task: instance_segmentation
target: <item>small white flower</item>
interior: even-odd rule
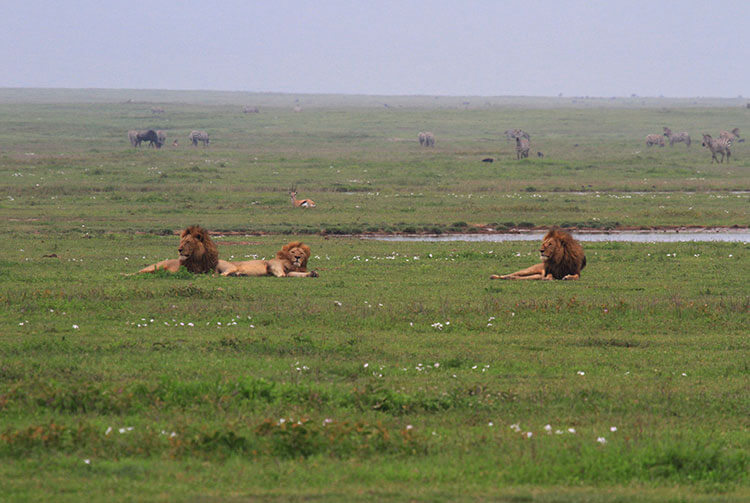
[[[544,428],[547,433],[551,433],[552,428],[550,424],[548,424],[544,426]]]
[[[577,374],[580,375],[585,375],[585,372],[581,371],[577,371]]]
[[[575,428],[571,428],[573,427],[569,428],[568,429],[567,431],[572,434],[575,434],[576,432]]]
[[[113,429],[110,425],[105,432],[105,435],[109,435]]]
[[[491,420],[488,424],[489,428],[490,427],[494,426],[493,422]]]
[[[531,438],[533,434],[532,432],[527,432],[525,433],[526,437],[527,438]]]
[[[367,368],[369,365],[369,363],[365,363],[364,366],[364,368]]]
[[[79,329],[79,326],[75,324],[73,324],[72,327],[74,329]]]
[[[687,374],[683,372],[681,375],[683,376],[687,376]]]
[[[596,441],[602,444],[606,444],[606,440],[605,437],[598,437]]]
[[[517,423],[510,425],[510,429],[514,430],[515,432],[519,432],[521,431],[520,427],[521,426]]]
[[[91,463],[91,460],[89,459],[84,459],[83,462],[88,465],[89,464]]]
[[[437,362],[433,364],[434,368],[437,368],[441,365]]]
[[[611,426],[610,429],[611,432],[615,432],[617,431],[617,427],[615,426]]]
[[[406,430],[412,430],[413,428],[414,427],[410,424],[408,425],[406,425]]]

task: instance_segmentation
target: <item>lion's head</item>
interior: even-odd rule
[[[548,231],[543,240],[540,250],[541,257],[545,270],[545,274],[552,274],[555,279],[562,279],[566,276],[571,275],[578,275],[586,264],[586,259],[582,246],[568,232],[554,226]]]
[[[306,271],[307,262],[311,254],[310,247],[300,242],[290,242],[282,247],[282,249],[277,253],[276,258],[282,260],[288,261],[290,264],[290,270],[298,271],[302,272]]]
[[[188,227],[182,231],[180,238],[180,243],[178,248],[180,265],[185,266],[190,272],[197,273],[205,273],[214,271],[218,263],[218,249],[207,231],[199,226],[195,225]]]

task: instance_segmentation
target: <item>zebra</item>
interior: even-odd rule
[[[739,130],[738,128],[734,128],[731,132],[729,131],[721,131],[719,137],[720,138],[724,138],[729,140],[732,141],[738,140],[740,136],[739,134]]]
[[[728,164],[730,159],[731,153],[730,149],[732,142],[729,138],[721,138],[713,139],[710,134],[703,134],[703,142],[701,146],[709,148],[712,154],[712,164],[715,160],[718,163],[723,162],[725,154]],[[716,154],[721,154],[721,161],[718,160]]]
[[[189,135],[188,139],[192,142],[193,146],[197,146],[199,141],[202,142],[204,147],[208,145],[210,142],[208,134],[204,131],[193,130]]]
[[[152,107],[151,110],[152,114],[155,115],[159,115],[164,113],[164,109],[160,107]]]
[[[425,146],[430,147],[434,147],[435,143],[435,138],[433,133],[431,132],[426,132],[424,133],[425,137]]]
[[[426,141],[426,136],[424,132],[419,132],[418,135],[418,139],[420,146],[424,146]]]
[[[665,145],[664,138],[662,135],[656,134],[650,134],[646,136],[646,145],[649,147],[655,145],[659,145],[660,147],[664,147]]]
[[[134,147],[138,147],[137,140],[138,131],[134,130],[129,130],[128,133],[129,140],[131,144]]]
[[[529,154],[530,145],[529,140],[523,137],[516,137],[516,148],[517,160],[524,158],[528,158]]]
[[[510,129],[505,131],[504,134],[508,140],[512,140],[521,137],[527,139],[525,140],[530,140],[530,135],[526,132],[521,129],[515,128],[517,129]]]
[[[689,147],[691,144],[691,138],[687,132],[673,133],[670,128],[664,126],[664,136],[668,138],[670,142],[670,146],[672,146],[676,143],[683,142]]]
[[[250,113],[259,113],[259,107],[255,106],[256,107],[245,106],[243,109],[243,113],[247,114]]]
[[[166,132],[162,130],[156,130],[157,137],[162,146],[163,145],[164,145],[166,141]]]

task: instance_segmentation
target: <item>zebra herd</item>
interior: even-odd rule
[[[728,163],[731,156],[731,147],[734,141],[743,143],[744,139],[740,139],[739,128],[735,128],[731,131],[721,131],[718,138],[714,139],[710,134],[703,134],[703,139],[702,146],[709,149],[712,155],[712,162],[723,163],[725,156]],[[690,136],[687,132],[673,133],[669,127],[663,127],[663,135],[655,134],[648,134],[646,137],[646,144],[648,147],[656,145],[663,147],[665,144],[664,138],[666,137],[670,142],[670,146],[674,146],[674,143],[685,143],[688,148],[691,144],[691,140]],[[720,154],[720,158],[716,157]]]
[[[132,130],[128,131],[128,136],[130,143],[133,147],[140,147],[142,142],[149,142],[149,147],[160,148],[166,143],[166,132],[162,130],[150,130]],[[200,141],[204,147],[210,143],[210,139],[207,132],[200,130],[193,130],[188,136],[189,141],[196,147]],[[172,145],[177,146],[179,141],[175,139]]]

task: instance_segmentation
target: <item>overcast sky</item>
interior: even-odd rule
[[[105,0],[11,0],[0,16],[0,87],[58,87],[226,90],[301,93],[486,95],[601,96],[700,96],[733,97],[750,94],[750,0],[713,2],[709,0],[589,0],[556,1],[422,0],[281,0],[255,1],[131,0],[112,2]]]

